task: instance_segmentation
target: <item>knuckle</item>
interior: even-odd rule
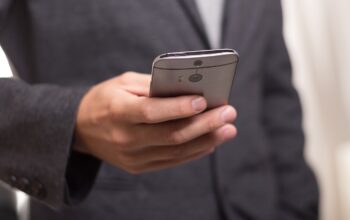
[[[147,123],[151,123],[155,121],[154,112],[154,107],[148,104],[144,104],[141,108],[141,116],[143,121]]]
[[[115,146],[118,151],[122,152],[131,145],[131,144],[130,140],[122,135],[118,132],[114,132],[112,139],[112,142],[114,146]]]
[[[114,100],[110,100],[108,104],[106,109],[108,117],[111,118],[115,118],[118,114],[119,116],[121,112],[120,111],[119,104],[118,106]]]
[[[178,101],[177,110],[177,114],[181,115],[185,115],[189,114],[188,105],[188,103],[183,101],[179,102]]]
[[[167,142],[171,144],[181,144],[185,142],[186,142],[186,137],[184,133],[180,131],[177,131],[172,133],[168,135],[167,136]]]
[[[121,74],[118,78],[119,82],[122,84],[123,84],[127,83],[129,76],[129,72],[125,72]]]
[[[208,120],[206,124],[206,126],[208,130],[208,131],[212,131],[218,128],[219,126],[218,122],[214,120]]]
[[[129,71],[122,73],[119,77],[119,82],[124,85],[129,83],[131,79],[130,79],[134,74],[135,76],[135,73],[131,71]]]
[[[124,118],[128,113],[128,111],[126,111],[125,106],[127,103],[126,104],[123,99],[123,104],[122,105],[120,100],[113,97],[114,98],[109,98],[105,106],[104,105],[102,110],[98,113],[110,119],[116,120],[120,120]],[[114,92],[111,92],[117,97],[121,95],[118,90]]]
[[[182,146],[177,146],[175,147],[174,147],[171,153],[171,157],[172,156],[176,158],[182,157],[186,156],[186,151],[184,147]]]
[[[189,105],[185,102],[179,102],[178,108],[178,112],[182,115],[187,114],[188,112],[188,110],[187,105]]]

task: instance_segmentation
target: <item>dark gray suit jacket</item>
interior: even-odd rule
[[[87,219],[150,219],[154,220],[175,219],[190,220],[241,219],[316,219],[318,214],[318,192],[315,179],[303,157],[304,138],[301,126],[301,111],[298,96],[292,85],[290,63],[282,35],[282,20],[280,0],[228,0],[225,9],[222,47],[237,49],[242,57],[231,98],[231,104],[237,108],[239,117],[236,123],[239,133],[236,139],[223,145],[214,155],[176,168],[140,175],[130,175],[117,168],[104,164],[94,158],[71,151],[76,113],[80,99],[90,86],[129,70],[150,73],[152,59],[162,52],[207,49],[209,44],[193,0],[4,0],[0,0],[0,42],[20,79],[0,79],[0,177],[2,181],[27,193],[35,198],[32,203],[32,219]],[[44,203],[57,209],[50,209]]]
[[[15,197],[14,193],[6,188],[3,188],[3,186],[0,182],[0,219],[3,220],[17,220],[16,208]]]

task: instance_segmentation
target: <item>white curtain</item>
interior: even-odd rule
[[[307,134],[307,156],[317,175],[320,184],[321,194],[321,215],[323,220],[343,220],[350,219],[350,89],[350,0],[283,0],[285,20],[285,35],[291,56],[294,68],[295,83],[301,95],[305,114],[305,130]]]

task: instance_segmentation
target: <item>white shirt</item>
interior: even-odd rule
[[[222,28],[223,15],[225,0],[196,0],[196,3],[202,19],[205,26],[205,29],[212,48],[214,49],[219,48],[221,44]]]

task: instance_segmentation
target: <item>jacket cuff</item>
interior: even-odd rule
[[[68,205],[74,205],[80,202],[85,199],[88,195],[92,188],[98,173],[99,169],[101,165],[101,161],[98,159],[92,156],[74,151],[72,151],[68,163],[66,173],[66,184],[64,202]]]
[[[0,94],[0,101],[6,108],[0,108],[0,145],[0,179],[11,186],[24,192],[30,196],[54,208],[59,208],[67,201],[73,201],[75,197],[82,198],[88,193],[98,169],[99,161],[94,158],[72,152],[72,146],[77,112],[81,99],[89,88],[68,88],[42,84],[29,86],[20,80],[0,80],[2,88],[2,94]],[[67,194],[73,198],[68,199]]]

